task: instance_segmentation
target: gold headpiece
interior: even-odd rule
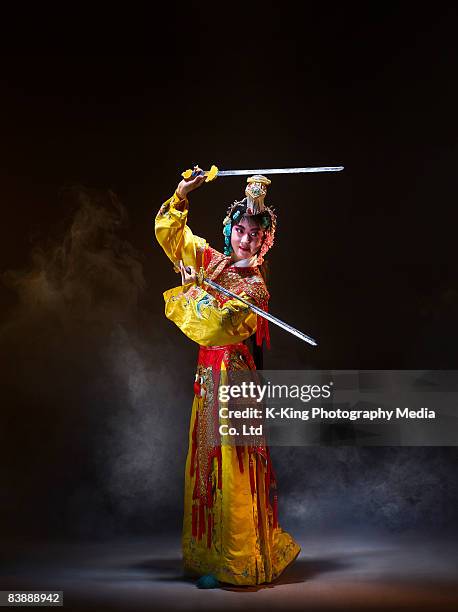
[[[259,214],[265,211],[264,199],[267,193],[267,186],[271,184],[270,180],[262,175],[254,175],[247,178],[247,186],[245,190],[245,194],[248,200],[247,205],[247,214],[251,214],[254,215]]]
[[[267,193],[267,186],[272,183],[269,179],[261,175],[253,175],[247,179],[247,186],[245,192],[246,196],[243,200],[234,202],[227,210],[226,216],[223,222],[223,233],[225,237],[225,242],[224,255],[230,255],[232,251],[231,242],[232,223],[244,215],[263,215],[261,226],[264,231],[264,240],[258,255],[258,264],[261,265],[265,254],[273,245],[277,221],[276,215],[274,209],[264,204],[264,199]]]

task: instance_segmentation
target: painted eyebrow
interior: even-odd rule
[[[259,232],[260,230],[261,229],[257,226],[248,226],[250,227],[244,226],[245,225],[238,223],[240,224],[237,224],[233,227],[239,227],[242,229],[250,231],[255,231]]]

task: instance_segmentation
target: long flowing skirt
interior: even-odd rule
[[[213,574],[222,582],[238,585],[253,585],[273,581],[300,553],[300,547],[289,534],[279,527],[276,515],[276,498],[272,504],[269,492],[273,472],[271,468],[269,453],[249,453],[247,449],[228,444],[219,445],[212,454],[205,479],[206,495],[199,494],[199,480],[202,476],[205,456],[201,454],[202,432],[211,425],[208,418],[209,404],[215,401],[211,389],[234,363],[243,363],[247,369],[254,369],[254,364],[245,344],[238,344],[221,347],[200,347],[197,373],[197,386],[192,408],[188,450],[185,475],[184,516],[182,541],[185,572],[189,575]],[[205,394],[200,393],[200,388],[205,388]]]

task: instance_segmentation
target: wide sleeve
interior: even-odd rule
[[[198,270],[203,264],[203,254],[207,244],[204,239],[194,235],[187,224],[187,220],[189,203],[187,198],[181,199],[175,191],[172,197],[164,202],[158,212],[155,219],[155,234],[158,241],[167,255],[174,265],[175,271],[179,271],[178,263],[181,258],[185,266],[191,266]]]
[[[239,343],[251,336],[256,331],[257,323],[257,315],[251,311],[249,307],[236,299],[230,299],[220,306],[214,297],[200,287],[193,284],[189,284],[168,290],[164,293],[166,317],[175,323],[187,337],[203,346],[215,346]],[[241,293],[241,297],[248,301],[252,301],[249,296]]]

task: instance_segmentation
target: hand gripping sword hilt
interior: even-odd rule
[[[196,279],[196,283],[198,286],[202,286],[203,283],[205,278],[205,272],[203,267],[200,267],[199,271],[197,272]]]
[[[202,175],[206,176],[205,182],[209,182],[213,180],[217,177],[218,173],[218,166],[212,165],[209,171],[201,171],[203,170],[198,171],[194,168],[193,170],[189,169],[183,172],[181,175],[184,179],[188,181],[193,179],[197,176]]]

